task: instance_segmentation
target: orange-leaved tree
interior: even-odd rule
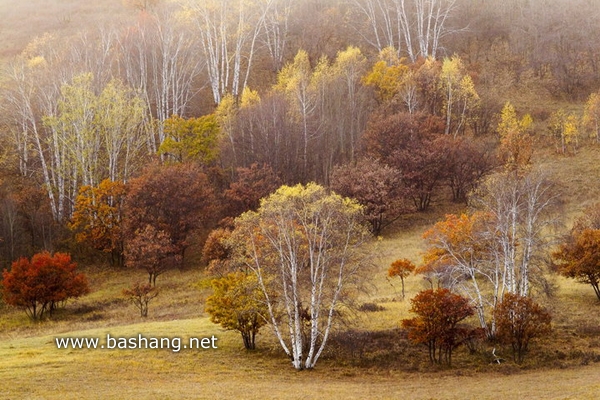
[[[402,289],[402,299],[406,298],[405,297],[405,286],[404,279],[410,275],[414,271],[416,267],[410,260],[403,258],[404,259],[399,259],[393,262],[388,270],[388,277],[393,277],[397,276],[401,279]]]
[[[597,297],[600,301],[600,229],[584,229],[582,230],[574,229],[569,238],[561,244],[559,250],[552,254],[558,262],[559,271],[564,277],[575,278],[581,282],[589,284],[592,286]]]
[[[51,312],[70,298],[76,298],[88,293],[89,289],[86,275],[76,272],[76,263],[72,262],[70,254],[62,253],[56,253],[52,255],[46,251],[34,255],[30,260],[24,257],[13,262],[10,271],[4,269],[2,282],[4,299],[6,303],[24,309],[33,320],[41,319],[46,312]]]
[[[423,344],[427,346],[431,363],[436,363],[440,364],[444,361],[451,366],[452,351],[469,338],[474,330],[469,328],[460,326],[459,323],[474,313],[473,307],[469,303],[468,299],[442,288],[425,290],[418,293],[411,301],[412,305],[410,312],[415,313],[417,317],[402,320],[402,326],[408,330],[408,338],[416,344]]]
[[[501,284],[500,277],[493,273],[495,267],[493,263],[494,253],[493,235],[489,235],[489,214],[477,212],[472,215],[463,214],[459,216],[447,214],[445,220],[439,222],[422,235],[427,244],[427,250],[424,256],[424,264],[416,271],[424,274],[434,285],[432,280],[437,279],[439,285],[457,290],[475,300],[477,316],[481,326],[489,336],[493,336],[494,322],[489,326],[486,312],[489,306],[495,307],[495,301],[501,290]],[[486,292],[482,289],[490,284],[491,290]]]
[[[111,254],[111,265],[123,266],[124,262],[123,254],[124,246],[122,227],[122,208],[126,187],[123,182],[105,179],[97,187],[87,186],[81,187],[75,202],[75,209],[69,227],[76,232],[76,242],[86,243],[95,249]]]

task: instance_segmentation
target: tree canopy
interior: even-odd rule
[[[239,243],[243,243],[241,256],[247,268],[254,272],[267,303],[270,321],[281,346],[297,369],[313,368],[324,350],[334,322],[340,315],[345,295],[350,292],[353,285],[359,283],[358,278],[367,267],[359,247],[370,237],[363,224],[363,208],[356,202],[333,193],[318,185],[312,183],[307,185],[283,186],[263,200],[257,211],[249,211],[236,219],[234,235],[240,236]]]

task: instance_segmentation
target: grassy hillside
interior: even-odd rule
[[[401,300],[399,280],[387,280],[386,271],[391,261],[404,256],[419,263],[422,250],[421,234],[445,213],[461,211],[465,206],[458,204],[439,204],[430,211],[411,215],[396,222],[372,248],[378,268],[359,303],[377,304],[382,310],[371,312],[359,312],[351,316],[352,333],[344,332],[348,327],[341,326],[331,340],[329,349],[314,371],[295,372],[266,327],[257,341],[258,351],[244,351],[240,336],[211,323],[203,310],[203,301],[209,293],[207,278],[199,267],[169,271],[156,280],[162,293],[151,303],[149,319],[141,319],[137,310],[122,297],[121,291],[136,281],[144,281],[148,276],[142,271],[82,266],[90,279],[92,293],[70,304],[50,320],[36,324],[29,321],[22,311],[7,307],[0,308],[0,378],[4,383],[0,398],[66,399],[75,398],[233,398],[402,398],[564,398],[593,399],[600,388],[600,322],[599,305],[590,287],[563,278],[550,277],[556,289],[554,297],[537,297],[552,312],[554,331],[550,337],[535,343],[522,367],[509,362],[501,365],[491,364],[491,344],[478,343],[473,355],[464,347],[457,350],[452,368],[430,367],[425,348],[412,346],[398,328],[401,319],[409,316],[410,302]],[[550,147],[538,151],[539,164],[557,180],[565,196],[564,216],[570,221],[597,197],[599,147],[586,146],[575,156],[557,156]],[[202,337],[214,335],[219,338],[217,350],[182,350],[176,353],[166,349],[102,349],[90,350],[56,349],[55,337],[100,337],[102,343],[107,333],[120,337],[141,335],[148,337]],[[428,285],[421,277],[413,276],[407,280],[407,298]],[[499,350],[503,357],[510,358],[509,348]]]
[[[594,399],[600,387],[597,377],[600,373],[600,364],[568,370],[545,370],[508,375],[493,372],[463,376],[452,371],[434,374],[399,373],[394,371],[353,370],[325,364],[313,371],[295,372],[282,357],[276,358],[266,351],[247,353],[240,349],[240,342],[234,334],[220,332],[204,318],[188,320],[140,323],[109,329],[105,328],[68,333],[70,335],[103,336],[108,332],[117,335],[130,335],[136,332],[143,332],[147,335],[177,335],[184,331],[197,336],[219,334],[219,349],[173,353],[167,350],[57,350],[53,344],[54,336],[50,335],[21,339],[3,340],[0,344],[0,377],[3,383],[0,398],[57,399],[155,398],[174,399],[204,399],[227,398],[262,399],[340,399],[389,399],[396,398],[429,399],[441,398],[448,399],[479,398],[528,399],[569,398]]]
[[[423,247],[421,234],[445,214],[464,211],[466,206],[437,198],[429,211],[402,217],[383,232],[383,238],[371,246],[377,268],[357,303],[366,311],[347,313],[345,323],[337,326],[327,351],[314,370],[298,372],[294,370],[267,326],[258,337],[256,351],[245,351],[238,333],[223,330],[210,322],[204,310],[204,300],[209,294],[209,280],[199,265],[190,265],[184,270],[169,271],[156,280],[161,293],[150,305],[149,317],[145,320],[122,296],[123,289],[148,278],[143,271],[79,264],[90,280],[91,294],[72,302],[43,323],[32,323],[22,311],[0,304],[0,399],[99,399],[112,398],[165,399],[213,399],[217,398],[272,399],[439,399],[541,399],[556,398],[595,399],[600,391],[600,304],[589,286],[552,275],[553,297],[537,296],[537,300],[549,309],[553,317],[553,333],[548,337],[534,343],[523,366],[509,362],[491,365],[493,344],[481,342],[473,345],[473,353],[461,346],[454,354],[452,367],[431,367],[425,348],[412,345],[398,327],[401,319],[409,317],[410,298],[429,285],[420,276],[409,276],[406,286],[406,300],[402,301],[400,281],[386,278],[389,264],[399,258],[408,258],[419,264]],[[69,35],[88,25],[101,25],[106,19],[129,18],[137,13],[122,6],[122,0],[0,0],[0,63],[21,51],[32,38],[45,32]],[[564,231],[583,210],[600,199],[600,146],[585,142],[576,155],[564,156],[556,154],[552,140],[544,136],[544,119],[536,127],[540,137],[535,156],[537,166],[548,173],[564,195]],[[107,334],[116,337],[181,337],[185,343],[189,337],[218,337],[218,349],[183,349],[177,353],[167,349],[57,349],[55,338],[76,337],[100,338],[102,345]],[[534,92],[515,100],[519,113],[531,111],[535,118],[565,106],[570,111],[581,111],[581,105],[547,100]],[[510,358],[510,349],[497,346],[501,357]],[[196,248],[190,256],[195,260],[199,259]]]
[[[211,323],[203,311],[203,299],[209,293],[203,272],[196,269],[170,271],[157,279],[162,294],[150,305],[150,317],[143,321],[136,309],[122,298],[121,291],[134,281],[147,279],[142,271],[83,267],[90,277],[93,293],[68,305],[66,310],[40,325],[29,322],[21,311],[4,307],[0,321],[0,378],[4,383],[0,398],[62,399],[139,398],[201,399],[228,398],[390,399],[395,398],[427,399],[498,398],[564,398],[593,399],[600,388],[600,316],[597,311],[598,304],[590,287],[561,278],[554,280],[558,289],[555,297],[542,300],[554,315],[554,332],[550,338],[537,342],[522,368],[510,363],[492,365],[489,345],[481,344],[473,356],[464,348],[458,349],[453,368],[433,368],[429,365],[425,348],[411,346],[397,328],[400,320],[408,316],[409,301],[400,301],[400,283],[386,280],[385,272],[390,261],[399,257],[408,257],[418,262],[421,246],[420,234],[440,213],[417,214],[398,223],[372,250],[379,255],[377,272],[361,301],[384,307],[381,311],[359,313],[353,317],[352,327],[359,336],[349,345],[340,329],[331,341],[329,351],[313,371],[295,372],[266,327],[259,337],[256,351],[244,351],[240,336]],[[114,337],[182,337],[183,343],[190,337],[218,337],[218,349],[200,350],[182,349],[178,353],[165,349],[98,349],[94,350],[56,349],[55,337],[99,337],[101,345],[107,333]],[[409,277],[406,296],[411,297],[426,284],[420,277]],[[506,348],[502,356],[510,357]]]

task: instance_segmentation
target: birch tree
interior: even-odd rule
[[[524,115],[520,120],[517,117],[516,111],[514,107],[510,102],[506,102],[500,114],[500,120],[498,124],[497,131],[500,137],[500,156],[506,167],[511,170],[518,172],[526,169],[530,164],[533,151],[533,140],[529,133],[533,120],[529,114]]]
[[[319,110],[319,104],[322,99],[319,89],[323,76],[326,72],[327,62],[324,58],[320,61],[320,65],[312,69],[307,53],[303,50],[299,50],[292,63],[286,65],[279,74],[276,89],[284,93],[291,105],[292,117],[299,122],[302,140],[302,174],[304,179],[307,179],[309,164],[309,144],[319,133],[320,127],[316,118],[312,118]]]
[[[201,50],[206,60],[207,66],[207,72],[215,104],[219,104],[225,94],[231,94],[236,98],[240,95],[247,84],[259,38],[264,28],[265,19],[274,0],[189,0],[184,2],[185,9],[195,22],[199,36]]]
[[[444,104],[443,113],[446,120],[445,134],[450,134],[452,130],[455,137],[465,129],[466,123],[471,113],[478,107],[480,100],[471,78],[466,72],[461,59],[457,56],[444,59],[438,81],[438,87],[443,94]]]
[[[490,338],[497,332],[493,312],[506,293],[529,296],[534,285],[543,292],[546,285],[543,275],[544,257],[553,241],[557,218],[558,197],[552,185],[544,175],[535,171],[520,176],[511,170],[488,178],[480,188],[472,203],[480,213],[458,217],[451,215],[423,235],[429,246],[424,258],[425,264],[421,271],[439,279],[441,284],[467,295],[475,305],[480,324]]]
[[[501,263],[503,291],[524,296],[529,296],[532,282],[540,283],[542,277],[540,271],[544,264],[542,256],[551,244],[558,220],[557,214],[559,198],[552,182],[540,171],[532,171],[521,177],[509,172],[490,177],[483,185],[479,193],[482,196],[475,200],[476,204],[488,211],[492,217],[495,241],[499,244],[495,249],[494,259]]]
[[[448,26],[448,21],[455,8],[456,0],[351,0],[357,11],[365,17],[373,36],[362,34],[363,38],[379,51],[389,46],[396,48],[399,54],[406,54],[413,63],[419,57],[427,58],[429,57],[436,58],[442,46],[441,39],[447,35],[455,31]]]
[[[41,174],[41,179],[47,192],[53,216],[61,220],[65,203],[60,178],[52,173],[54,163],[60,162],[60,158],[52,158],[46,148],[46,130],[42,122],[42,116],[54,113],[59,92],[59,86],[53,81],[50,67],[55,60],[55,54],[48,51],[49,44],[53,43],[53,37],[46,35],[33,41],[14,62],[10,63],[5,70],[5,76],[8,82],[2,93],[2,108],[6,116],[7,130],[10,134],[10,138],[18,156],[20,173],[24,176],[37,172]],[[39,164],[39,171],[35,171],[35,164]]]
[[[278,341],[296,369],[309,369],[314,367],[325,347],[336,320],[339,316],[344,297],[365,267],[359,247],[369,236],[362,222],[362,208],[354,201],[335,194],[328,194],[324,188],[314,184],[292,186],[283,186],[263,201],[258,211],[246,213],[236,219],[234,235],[238,235],[244,245],[243,260],[247,267],[255,273],[266,300],[269,318]]]
[[[274,71],[278,71],[283,67],[285,52],[288,41],[288,34],[290,17],[292,9],[293,0],[272,0],[261,2],[265,16],[264,23],[264,35],[261,35],[261,40],[267,49],[271,59]]]
[[[567,153],[569,146],[572,150],[572,153],[575,154],[578,146],[579,138],[579,130],[580,122],[578,117],[573,113],[560,109],[550,115],[549,129],[553,136],[557,137],[557,150],[563,154]]]
[[[165,135],[162,123],[173,115],[187,117],[190,113],[190,103],[199,90],[204,86],[198,78],[205,68],[204,59],[196,55],[197,43],[190,31],[191,28],[185,16],[169,9],[162,9],[151,15],[145,14],[136,25],[127,29],[119,38],[119,68],[123,81],[139,93],[148,105],[147,121],[158,120],[155,131],[149,128],[147,142],[149,151],[155,153],[164,140]]]
[[[44,125],[49,132],[43,151],[48,152],[53,160],[50,170],[53,181],[53,190],[57,191],[61,199],[67,199],[69,206],[73,204],[81,185],[96,187],[105,177],[114,180],[127,180],[139,165],[139,151],[142,139],[140,132],[145,106],[143,101],[121,83],[117,81],[111,81],[98,96],[93,89],[93,77],[90,73],[74,77],[72,83],[62,86],[55,113],[44,117]]]
[[[590,94],[589,96],[584,109],[584,114],[582,120],[582,124],[585,129],[589,132],[590,136],[595,139],[596,143],[600,143],[600,92]]]

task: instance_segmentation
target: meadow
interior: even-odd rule
[[[150,305],[149,318],[141,318],[137,309],[123,298],[121,291],[133,281],[145,279],[144,272],[130,269],[118,270],[95,266],[83,266],[93,289],[91,294],[68,304],[66,308],[42,323],[31,323],[22,311],[6,307],[0,310],[0,378],[3,382],[0,398],[61,399],[139,398],[192,399],[234,398],[255,399],[343,398],[354,399],[372,398],[451,399],[475,398],[594,399],[600,387],[600,319],[597,302],[591,288],[564,278],[552,277],[556,289],[553,296],[537,298],[552,312],[554,329],[551,336],[535,343],[523,366],[512,363],[492,364],[491,344],[480,343],[472,354],[464,347],[458,350],[452,367],[430,366],[425,348],[411,345],[398,327],[401,319],[409,317],[410,297],[428,285],[419,275],[407,279],[407,299],[402,302],[399,281],[390,281],[386,276],[387,265],[400,256],[418,261],[421,251],[421,233],[441,215],[431,212],[411,216],[399,222],[373,245],[378,270],[359,300],[364,304],[376,304],[378,310],[352,313],[348,326],[340,326],[331,341],[327,353],[314,370],[296,372],[280,349],[268,327],[262,329],[255,352],[245,350],[238,333],[224,330],[211,322],[203,309],[203,301],[210,292],[207,275],[199,268],[169,271],[157,279],[161,294]],[[113,337],[180,337],[185,344],[188,337],[218,337],[218,349],[181,349],[178,353],[168,349],[57,349],[56,338],[73,337],[99,338],[102,345],[108,333]],[[509,359],[510,351],[504,348],[499,354]],[[350,328],[354,339],[347,341]]]
[[[426,347],[412,345],[400,325],[402,318],[410,318],[410,298],[429,285],[419,274],[407,278],[406,299],[402,299],[400,280],[386,277],[390,262],[405,257],[419,265],[424,249],[422,234],[446,214],[464,212],[468,207],[439,196],[428,211],[403,216],[383,231],[381,238],[368,245],[376,268],[354,307],[336,327],[326,351],[314,370],[295,371],[267,325],[258,336],[256,351],[245,350],[240,335],[212,323],[204,309],[205,300],[210,294],[210,278],[204,270],[197,247],[189,250],[191,260],[184,269],[173,269],[158,277],[159,296],[151,302],[147,319],[123,296],[123,289],[148,279],[144,271],[126,268],[111,268],[88,254],[78,258],[80,270],[88,276],[92,293],[70,302],[43,322],[32,322],[23,311],[0,302],[0,399],[216,399],[221,398],[270,399],[597,399],[600,387],[600,304],[590,287],[547,271],[548,293],[534,292],[535,299],[550,311],[553,319],[551,335],[534,342],[522,366],[512,362],[510,348],[481,341],[457,349],[451,367],[430,364]],[[546,89],[535,92],[526,86],[514,92],[516,108],[533,112],[538,140],[534,157],[536,167],[546,172],[563,195],[561,232],[566,232],[583,210],[600,199],[600,146],[585,137],[575,155],[557,155],[553,138],[546,136],[548,115],[561,108],[581,114],[584,104],[548,98]],[[138,13],[122,6],[122,0],[34,0],[26,2],[0,0],[0,61],[2,65],[21,52],[34,37],[44,32],[66,37],[79,31],[82,26],[100,26],[108,20],[135,18]],[[218,337],[217,349],[97,349],[58,349],[56,338],[99,338],[101,346],[109,333],[112,337],[181,338],[184,344],[189,338]],[[494,365],[493,348],[506,362]]]

